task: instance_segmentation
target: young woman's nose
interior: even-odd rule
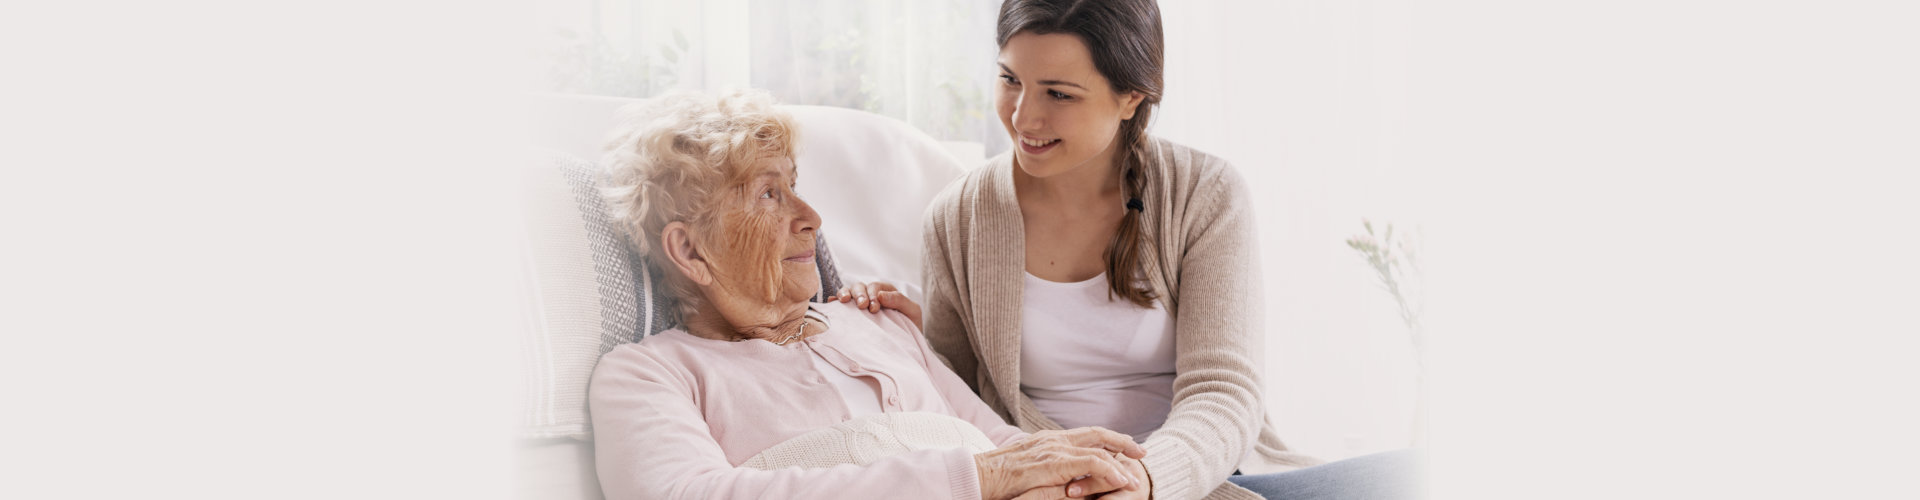
[[[1016,130],[1022,132],[1039,130],[1044,124],[1044,107],[1039,105],[1038,99],[1026,92],[1021,92],[1015,99],[1013,117],[1012,122]]]

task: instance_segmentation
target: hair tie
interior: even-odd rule
[[[1129,199],[1126,205],[1128,209],[1136,211],[1144,211],[1144,204],[1139,198],[1135,197]]]

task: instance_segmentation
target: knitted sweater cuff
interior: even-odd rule
[[[965,448],[960,448],[945,453],[949,473],[949,477],[953,500],[982,500],[982,493],[975,463],[972,455]]]
[[[1187,448],[1175,440],[1157,440],[1149,439],[1143,446],[1147,452],[1142,461],[1152,479],[1153,495],[1154,500],[1188,500],[1201,498],[1211,490],[1212,484],[1197,484],[1193,475],[1193,457]]]

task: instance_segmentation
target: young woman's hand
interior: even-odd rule
[[[1152,484],[1150,476],[1146,470],[1142,461],[1138,459],[1127,457],[1121,457],[1121,461],[1128,466],[1128,472],[1140,482],[1140,488],[1133,490],[1118,490],[1090,497],[1102,500],[1152,500]]]
[[[923,327],[921,307],[888,282],[852,283],[841,289],[833,299],[843,303],[851,303],[872,313],[877,313],[883,308],[896,310],[906,315],[916,327]]]
[[[983,498],[990,500],[1056,498],[1075,498],[1113,491],[1137,491],[1146,487],[1146,479],[1135,477],[1124,462],[1144,457],[1146,451],[1126,435],[1097,427],[1060,431],[1041,431],[997,449],[974,455]]]

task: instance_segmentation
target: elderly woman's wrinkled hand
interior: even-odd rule
[[[1127,458],[1137,459],[1145,456],[1145,450],[1125,435],[1098,427],[1059,431],[1042,431],[994,450],[974,455],[983,498],[988,500],[1077,497],[1118,490],[1135,491],[1146,487],[1146,479],[1136,477],[1125,462]]]
[[[1105,500],[1153,500],[1152,480],[1141,460],[1123,456],[1118,458],[1127,465],[1129,470],[1141,486],[1137,489],[1120,489],[1077,497],[1066,496],[1066,489],[1056,486],[1034,488],[1014,498],[1014,500],[1075,500],[1082,499]]]
[[[871,313],[877,313],[883,308],[896,310],[907,316],[916,327],[922,327],[922,308],[890,283],[877,281],[868,283],[855,283],[841,289],[833,299],[843,303],[850,303]]]

